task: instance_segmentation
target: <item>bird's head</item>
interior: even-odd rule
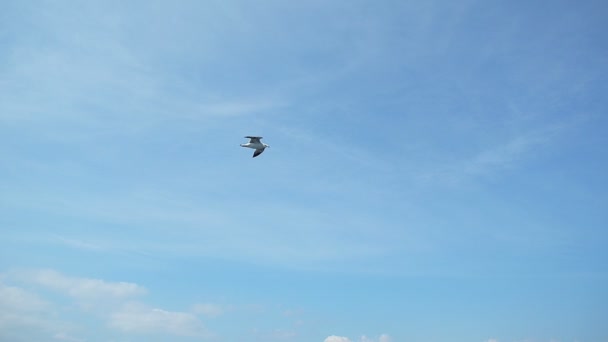
[[[269,148],[270,146],[271,145],[264,144],[265,149],[266,148]]]

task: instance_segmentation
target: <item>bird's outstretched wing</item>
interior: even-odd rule
[[[257,157],[258,156],[263,152],[264,152],[264,149],[256,149],[253,154],[253,158]]]
[[[246,136],[244,137],[250,139],[250,143],[261,143],[260,140],[261,138],[262,140],[262,137],[256,136]]]

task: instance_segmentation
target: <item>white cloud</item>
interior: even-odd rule
[[[376,338],[371,338],[365,335],[361,336],[360,341],[361,342],[391,342],[392,338],[387,334],[382,334]],[[351,340],[347,337],[332,335],[333,336],[329,336],[323,341],[326,342],[351,342]]]
[[[0,341],[18,341],[41,340],[48,340],[52,335],[60,330],[68,330],[72,328],[71,324],[62,320],[57,315],[56,307],[52,303],[45,300],[35,293],[20,287],[5,284],[0,281]]]
[[[376,339],[368,337],[365,335],[362,336],[360,340],[362,342],[391,342],[392,340],[392,339],[389,335],[385,334],[382,334]]]
[[[54,270],[40,270],[36,271],[12,273],[8,275],[34,289],[52,289],[66,295],[68,300],[59,302],[48,302],[42,299],[35,293],[20,287],[6,285],[0,282],[0,340],[12,340],[23,337],[23,340],[32,340],[34,335],[46,340],[54,339],[59,341],[78,342],[87,340],[87,336],[74,336],[71,331],[82,331],[82,326],[78,326],[78,321],[62,321],[58,318],[64,309],[74,310],[73,304],[77,304],[78,313],[98,321],[97,326],[106,321],[108,328],[127,334],[152,334],[157,333],[198,338],[210,336],[200,319],[192,312],[171,311],[152,307],[140,302],[130,301],[133,297],[146,293],[144,288],[134,283],[110,282],[104,280],[66,276]],[[207,315],[219,315],[227,309],[211,304],[199,304],[192,309]]]
[[[382,336],[381,334],[378,340],[378,342],[391,342],[392,340],[392,338],[390,336],[386,334],[382,334]]]
[[[331,335],[332,336],[328,336],[324,341],[325,342],[351,342],[351,340],[349,338],[341,336]]]
[[[201,321],[195,315],[187,313],[167,311],[156,308],[152,308],[136,303],[131,303],[126,305],[118,311],[111,314],[109,324],[112,328],[126,332],[147,334],[150,333],[164,333],[182,336],[202,336],[207,334]]]
[[[60,341],[73,342],[85,342],[86,340],[87,339],[83,339],[74,337],[62,332],[58,333],[53,336],[53,339]]]
[[[4,312],[11,310],[23,312],[40,311],[47,309],[49,304],[36,295],[18,287],[10,286],[0,283],[0,310]]]
[[[499,342],[498,339],[492,338],[491,338],[486,341],[488,342]]]
[[[133,296],[141,295],[146,293],[146,289],[134,283],[122,282],[108,282],[103,280],[97,279],[74,277],[70,277],[53,270],[37,270],[39,271],[30,272],[26,275],[31,281],[37,284],[60,292],[75,298],[84,299],[94,299],[127,298]]]

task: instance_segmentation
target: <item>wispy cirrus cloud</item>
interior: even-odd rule
[[[159,191],[112,192],[107,194],[87,194],[83,196],[67,196],[63,194],[43,193],[39,190],[36,198],[31,199],[15,190],[10,206],[73,218],[78,221],[92,219],[108,226],[129,226],[130,230],[124,233],[135,237],[127,241],[113,229],[104,229],[83,232],[56,228],[57,233],[48,235],[42,230],[39,235],[29,233],[26,238],[36,240],[32,242],[67,246],[74,249],[98,253],[132,253],[163,256],[211,256],[224,259],[245,261],[255,263],[281,265],[291,267],[328,267],[327,261],[339,262],[365,256],[376,256],[385,254],[387,249],[381,238],[359,242],[351,238],[357,235],[375,235],[369,217],[343,219],[339,225],[330,213],[316,211],[306,206],[296,207],[276,202],[254,202],[241,206],[239,217],[226,212],[214,203],[210,203],[203,207],[193,199]],[[277,224],[265,211],[281,212],[284,222],[289,222],[290,230],[285,230],[284,224]],[[252,232],[247,222],[252,220],[265,223]],[[233,198],[234,203],[241,203],[243,198]],[[298,240],[293,239],[294,231],[300,235]],[[164,233],[169,231],[173,232],[168,236]],[[343,238],[348,231],[348,239]]]
[[[91,251],[100,252],[108,249],[97,243],[80,239],[70,238],[58,235],[50,237],[52,241],[65,246],[81,250],[87,251]]]
[[[123,11],[141,12],[132,7],[97,4],[68,6],[48,3],[18,8],[27,15],[20,16],[21,20],[30,21],[32,31],[21,39],[6,42],[6,68],[0,68],[0,120],[13,128],[36,132],[37,138],[72,140],[119,132],[132,134],[179,121],[202,121],[208,118],[229,117],[267,113],[286,105],[286,99],[283,95],[252,88],[243,92],[227,92],[212,86],[202,92],[196,78],[176,76],[176,71],[150,57],[149,50],[160,49],[159,55],[171,54],[171,46],[158,46],[155,38],[142,44],[141,39],[133,40],[132,35],[138,33],[141,27],[130,23],[135,20],[146,24],[148,19],[135,14],[127,20]],[[192,58],[198,60],[210,48],[192,43]],[[24,25],[20,20],[14,19],[3,24],[11,29]],[[64,20],[66,13],[71,13],[70,20]],[[162,19],[158,19],[159,24],[166,24]]]
[[[526,159],[544,149],[549,148],[564,128],[563,126],[558,125],[556,126],[550,126],[523,134],[513,136],[502,142],[494,142],[478,150],[476,154],[468,157],[462,155],[455,159],[454,157],[446,158],[446,161],[434,166],[434,170],[428,171],[422,171],[419,175],[420,180],[450,183],[457,183],[466,179],[485,176],[489,176],[507,169],[516,168],[518,164],[525,162]]]

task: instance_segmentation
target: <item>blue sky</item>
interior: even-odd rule
[[[313,1],[7,1],[0,4],[0,341],[244,341],[347,342],[473,341],[482,342],[608,342],[608,242],[607,109],[608,47],[606,42],[608,6],[602,1]],[[261,135],[272,147],[258,158],[239,146],[245,135]]]

